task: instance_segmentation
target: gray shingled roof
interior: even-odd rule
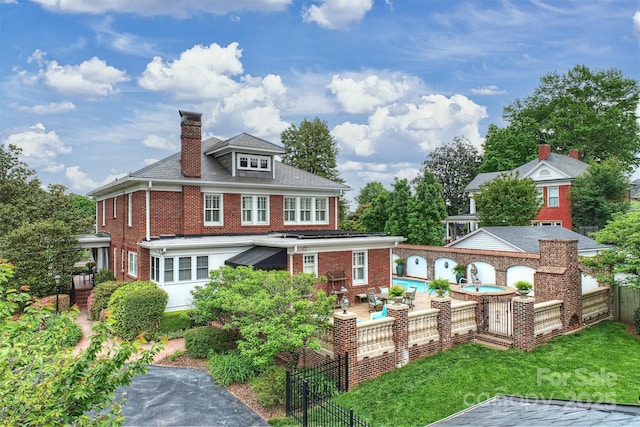
[[[494,227],[483,227],[455,242],[458,242],[468,236],[483,231],[507,242],[526,252],[535,253],[539,253],[539,240],[548,238],[557,239],[574,239],[578,240],[578,251],[595,250],[597,249],[602,250],[609,248],[609,246],[601,244],[588,237],[560,226],[496,226]]]
[[[510,396],[497,396],[432,424],[439,427],[452,426],[552,426],[635,426],[640,425],[640,406],[636,405],[570,401],[554,399],[539,399]]]
[[[217,151],[222,147],[233,147],[239,149],[246,147],[250,149],[266,151],[272,154],[282,149],[276,145],[244,133],[225,141],[213,138],[202,141],[202,151],[201,178],[197,179],[184,177],[182,173],[180,152],[172,155],[132,173],[127,177],[112,182],[91,192],[90,195],[97,195],[114,187],[126,186],[128,181],[143,181],[147,180],[158,181],[184,181],[192,185],[196,182],[203,184],[223,184],[243,186],[249,185],[257,187],[263,186],[342,191],[350,190],[350,187],[274,160],[273,165],[276,178],[240,177],[235,177],[212,155],[204,154]]]
[[[466,186],[465,191],[479,191],[481,187],[497,177],[499,174],[505,173],[514,176],[517,172],[520,178],[526,177],[534,169],[541,163],[545,163],[572,179],[580,175],[588,168],[588,164],[568,156],[552,153],[544,161],[540,162],[537,158],[517,168],[510,171],[483,173],[479,174]]]

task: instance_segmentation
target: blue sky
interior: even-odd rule
[[[179,150],[179,109],[203,113],[203,135],[226,138],[245,132],[279,144],[281,131],[305,118],[325,120],[340,148],[339,169],[355,197],[362,185],[374,180],[390,186],[394,177],[413,179],[430,151],[462,134],[480,148],[489,123],[502,125],[501,110],[512,101],[530,95],[544,74],[555,71],[562,73],[580,63],[596,70],[619,68],[626,77],[640,80],[640,3],[636,0],[514,0],[510,1],[378,0],[178,0],[0,0],[0,143],[22,146],[25,160],[44,183],[60,183],[81,194]]]

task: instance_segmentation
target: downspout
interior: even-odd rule
[[[98,216],[99,208],[99,202],[100,201],[96,200],[96,205],[95,224],[95,233],[97,234],[99,229],[99,225],[98,221],[99,215]]]
[[[146,234],[146,241],[150,241],[150,192],[152,185],[152,181],[148,181],[148,188],[146,189],[145,212]]]

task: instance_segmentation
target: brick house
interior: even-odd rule
[[[478,174],[467,186],[465,190],[470,199],[470,210],[468,215],[460,215],[447,218],[447,241],[449,242],[459,237],[458,229],[465,225],[469,232],[477,230],[477,219],[475,202],[473,196],[492,180],[501,174],[517,175],[521,178],[530,178],[534,180],[543,205],[532,225],[558,225],[570,230],[573,230],[569,192],[573,180],[586,171],[588,165],[578,159],[578,151],[574,149],[569,150],[569,155],[563,155],[551,152],[551,145],[541,143],[538,147],[538,158],[510,171],[495,172]]]
[[[209,271],[224,265],[247,265],[267,269],[286,269],[292,274],[305,271],[320,276],[332,271],[345,272],[327,285],[329,291],[345,286],[350,297],[369,287],[387,286],[391,278],[391,249],[404,238],[377,234],[346,233],[339,230],[339,199],[349,187],[282,163],[275,157],[285,152],[282,147],[244,133],[226,140],[201,138],[201,114],[181,111],[181,151],[89,193],[97,202],[97,232],[110,235],[109,260],[98,263],[114,272],[118,280],[152,280],[169,293],[168,311],[190,307],[190,292],[196,285],[208,282]]]

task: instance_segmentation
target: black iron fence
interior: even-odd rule
[[[513,335],[513,317],[511,301],[493,301],[484,299],[483,303],[484,319],[483,325],[486,332],[509,337]]]
[[[293,371],[287,371],[286,384],[286,415],[301,423],[304,427],[311,426],[325,426],[330,427],[337,426],[358,426],[367,427],[367,424],[356,417],[351,409],[346,410],[331,402],[331,398],[343,392],[348,391],[348,354],[310,368],[297,369]]]

